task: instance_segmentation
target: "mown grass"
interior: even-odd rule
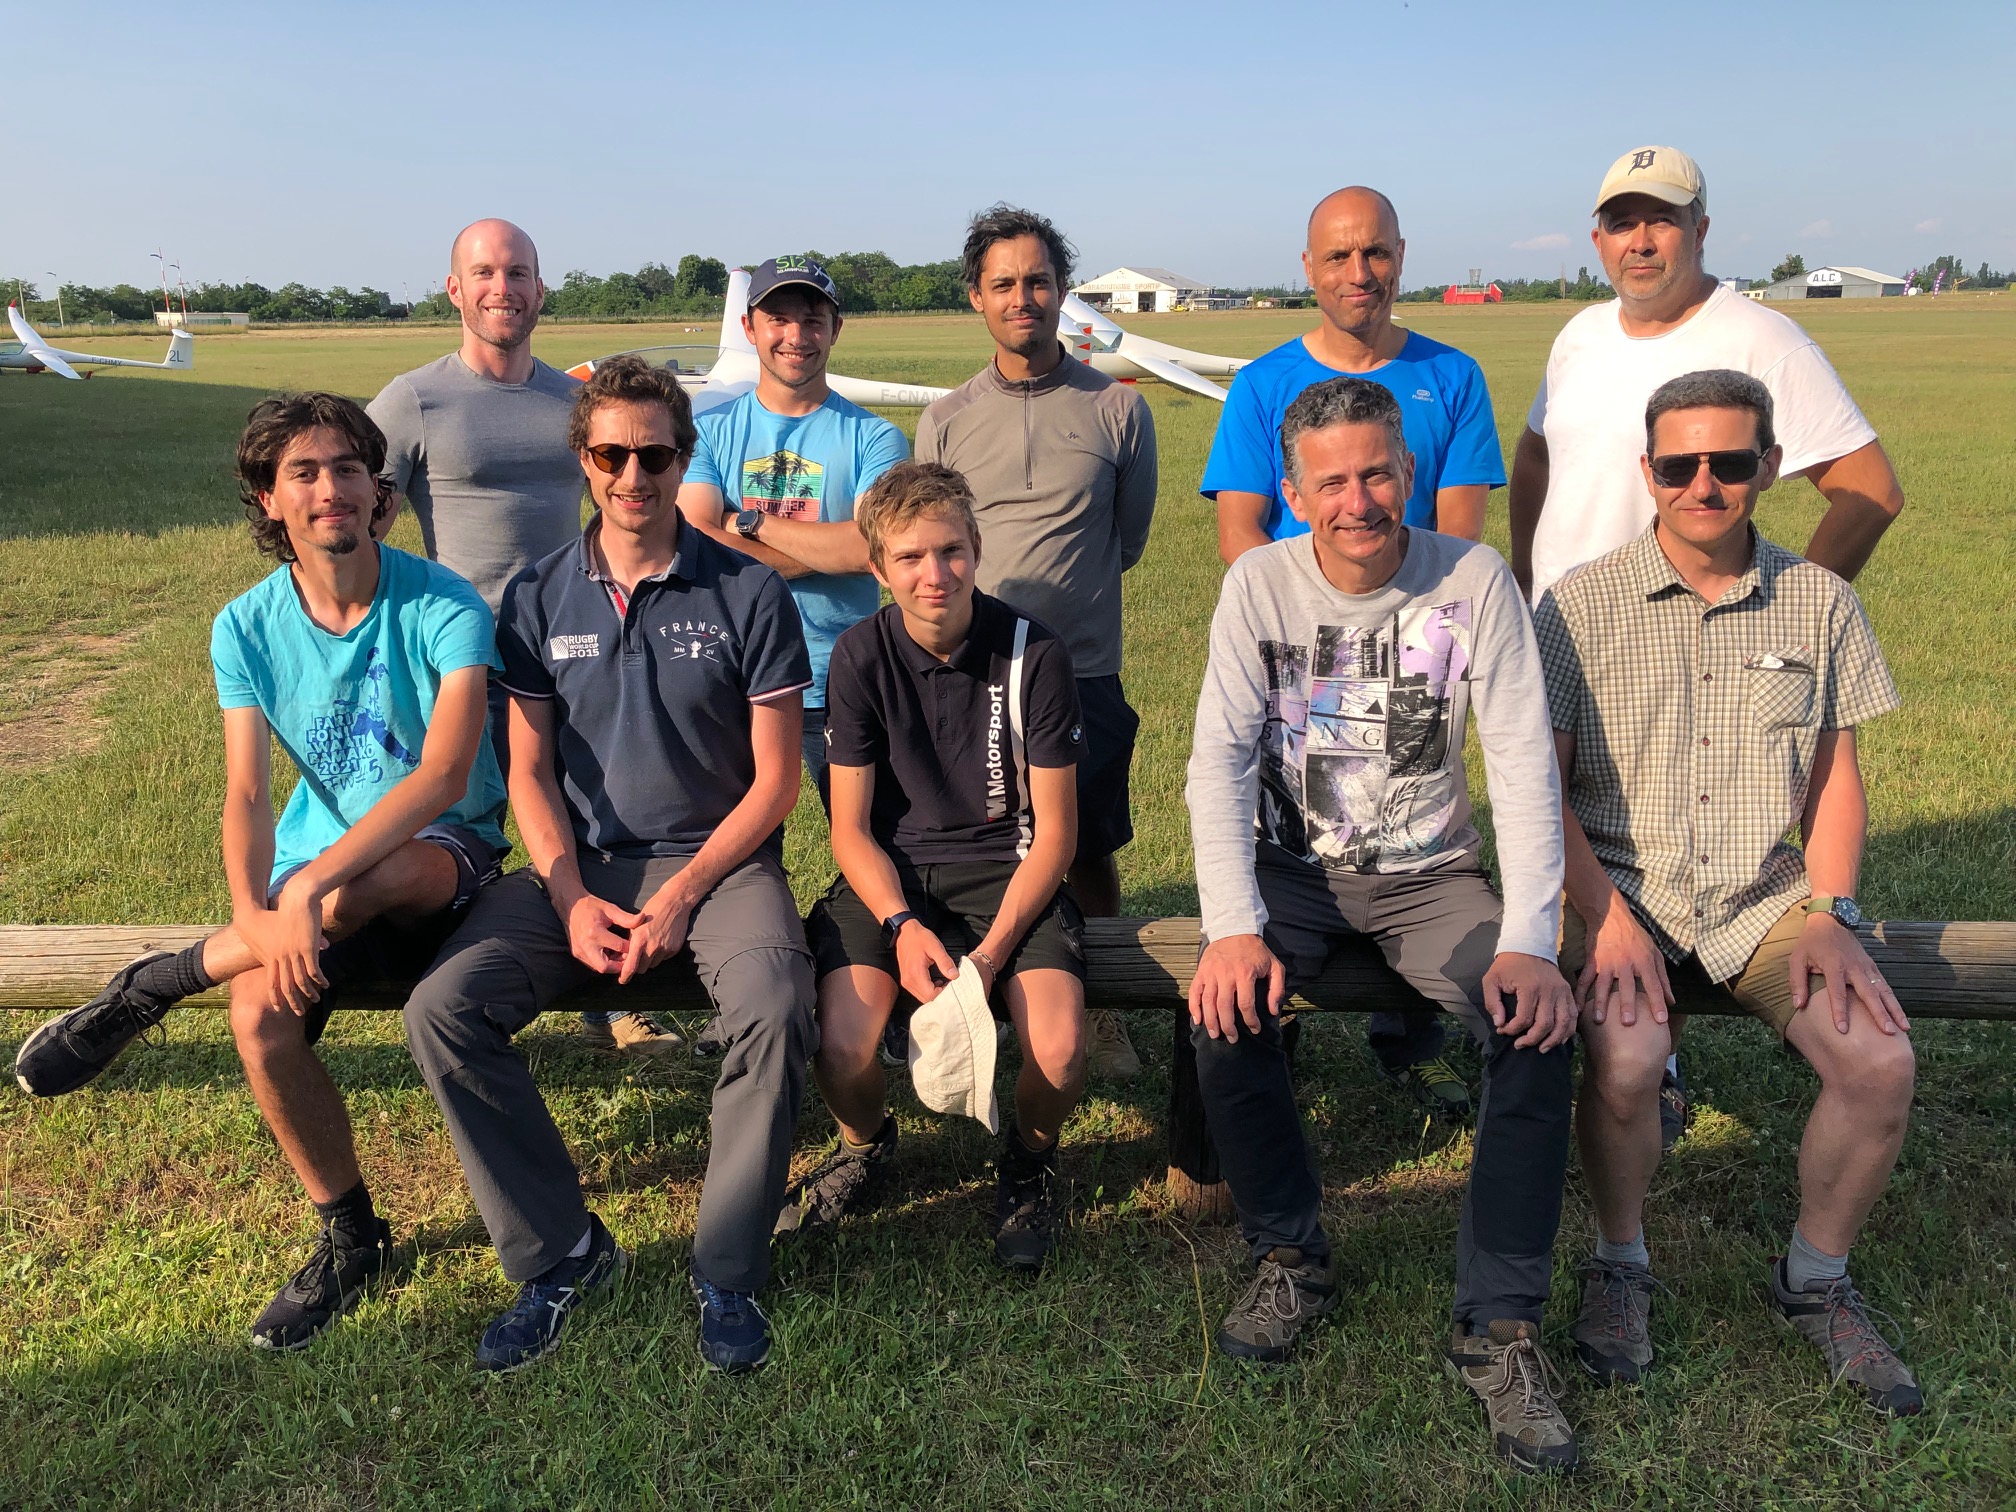
[[[1674,1295],[1658,1304],[1662,1369],[1641,1393],[1570,1393],[1589,1469],[1567,1486],[1508,1481],[1492,1468],[1479,1414],[1433,1368],[1468,1140],[1428,1135],[1372,1081],[1354,1020],[1315,1024],[1301,1079],[1350,1296],[1338,1322],[1286,1372],[1234,1370],[1203,1344],[1239,1278],[1236,1239],[1178,1223],[1160,1196],[1168,1028],[1136,1020],[1151,1068],[1132,1088],[1097,1087],[1067,1132],[1076,1198],[1069,1242],[1039,1286],[1006,1286],[986,1262],[986,1139],[904,1101],[905,1191],[880,1215],[779,1259],[777,1363],[751,1382],[705,1375],[680,1274],[705,1161],[707,1074],[692,1066],[644,1073],[578,1051],[561,1015],[524,1041],[601,1211],[642,1257],[633,1281],[548,1368],[485,1384],[467,1368],[476,1332],[507,1297],[436,1114],[388,1017],[338,1019],[326,1052],[355,1115],[366,1167],[409,1257],[399,1282],[304,1356],[271,1361],[241,1347],[243,1326],[302,1254],[310,1218],[246,1093],[221,1022],[190,1014],[164,1051],[132,1054],[89,1093],[47,1105],[0,1099],[0,1506],[1206,1505],[1995,1507],[2016,1498],[2016,1287],[2007,1268],[2016,1228],[2016,1049],[2005,1026],[1921,1024],[1919,1109],[1898,1176],[1857,1255],[1857,1276],[1898,1321],[1932,1403],[1925,1418],[1893,1427],[1825,1387],[1816,1359],[1769,1326],[1762,1277],[1796,1210],[1794,1155],[1812,1079],[1749,1024],[1701,1023],[1689,1035],[1702,1119],[1658,1179],[1649,1234]],[[227,477],[238,420],[269,387],[317,385],[361,395],[445,348],[446,332],[249,334],[202,346],[191,378],[112,374],[86,385],[0,380],[0,921],[145,923],[222,917],[215,816],[221,778],[205,651],[211,614],[259,574]],[[1863,736],[1873,809],[1864,901],[1889,917],[2016,918],[2016,763],[2007,734],[2016,535],[2002,502],[2016,389],[2016,305],[1966,298],[1824,311],[1809,317],[1896,457],[1912,505],[1861,584],[1907,705]],[[1217,409],[1150,384],[1163,448],[1162,506],[1147,560],[1128,583],[1128,686],[1145,719],[1135,777],[1137,840],[1121,859],[1130,912],[1190,912],[1195,902],[1180,784],[1218,563],[1196,483]],[[1408,310],[1407,317],[1484,362],[1507,441],[1516,435],[1560,310]],[[975,320],[931,317],[850,323],[836,365],[862,375],[954,383],[985,357]],[[1287,313],[1145,318],[1149,333],[1215,351],[1259,352],[1303,323]],[[684,334],[634,327],[554,329],[541,352],[557,362]],[[1563,1328],[1589,1217],[1572,1176],[1553,1321]],[[795,881],[808,898],[830,874],[811,806],[790,827]],[[1796,547],[1819,511],[1804,483],[1767,499],[1765,529]],[[0,1015],[0,1052],[9,1055],[36,1016]],[[808,1155],[827,1135],[815,1097],[800,1136]]]

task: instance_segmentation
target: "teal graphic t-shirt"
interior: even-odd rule
[[[473,665],[500,670],[491,613],[470,583],[442,566],[383,545],[377,593],[366,617],[346,635],[333,635],[309,619],[285,565],[224,607],[213,623],[211,655],[221,708],[257,707],[302,775],[276,826],[275,878],[321,855],[398,783],[416,770],[442,678]],[[465,826],[502,851],[505,788],[486,730],[463,798],[435,820]]]
[[[909,456],[908,442],[897,426],[834,394],[808,416],[780,416],[767,410],[752,392],[695,418],[700,439],[684,481],[717,487],[729,509],[761,509],[782,519],[831,522],[853,519],[855,501],[891,466]],[[813,574],[787,580],[802,621],[814,682],[805,699],[808,707],[825,708],[827,667],[838,635],[877,610],[881,593],[871,573]]]

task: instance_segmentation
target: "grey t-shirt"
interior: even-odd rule
[[[426,555],[471,581],[495,615],[507,581],[579,535],[584,484],[578,461],[565,445],[567,422],[579,381],[536,359],[526,384],[504,384],[476,374],[453,352],[391,381],[366,408],[389,440],[385,474],[409,500],[421,527]]]
[[[1324,578],[1306,534],[1250,550],[1229,568],[1213,621],[1186,788],[1205,934],[1211,938],[1261,931],[1268,917],[1255,877],[1257,841],[1266,841],[1269,862],[1328,871],[1399,873],[1478,868],[1479,836],[1472,819],[1464,762],[1465,721],[1474,710],[1485,757],[1505,906],[1498,948],[1555,960],[1563,873],[1561,791],[1538,651],[1525,604],[1506,562],[1486,546],[1414,528],[1400,569],[1383,588],[1365,595],[1342,594]]]
[[[924,410],[916,434],[915,458],[960,470],[973,489],[983,546],[976,578],[979,587],[1050,627],[1065,641],[1078,678],[1118,675],[1122,668],[1121,574],[1133,567],[1145,551],[1157,495],[1157,457],[1152,412],[1135,390],[1068,357],[1047,375],[1027,382],[1003,379],[995,363]]]

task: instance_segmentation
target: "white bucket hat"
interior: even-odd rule
[[[997,1041],[995,1026],[980,973],[970,958],[964,958],[956,976],[930,1002],[918,1007],[910,1022],[908,1056],[914,1090],[924,1104],[935,1111],[975,1117],[992,1133],[1000,1133],[999,1105],[995,1087]]]

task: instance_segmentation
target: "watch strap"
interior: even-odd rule
[[[916,921],[918,916],[910,909],[902,909],[882,921],[881,927],[886,944],[892,946],[901,930],[907,923]]]

